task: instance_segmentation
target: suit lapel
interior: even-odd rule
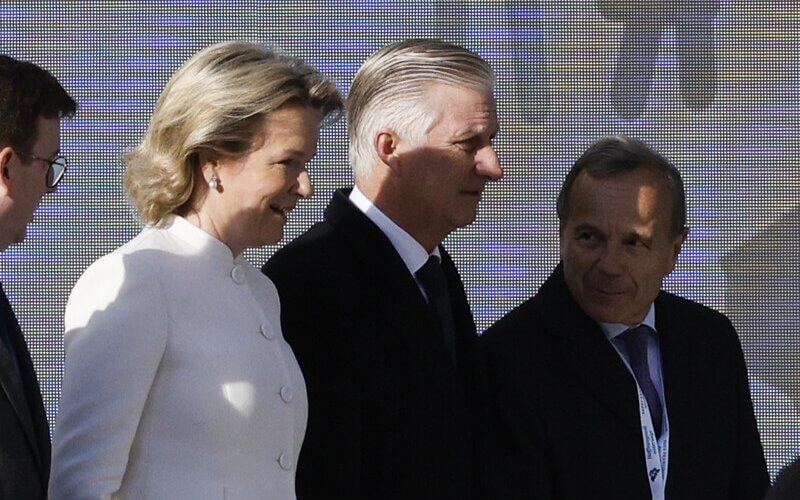
[[[456,347],[458,363],[458,373],[467,389],[475,386],[475,381],[477,331],[472,313],[467,300],[463,283],[453,261],[446,250],[440,246],[440,250],[442,257],[442,264],[447,280],[456,333]]]
[[[689,343],[691,338],[683,332],[690,323],[686,317],[681,317],[675,307],[675,299],[662,291],[655,301],[656,319],[656,327],[658,332],[662,365],[662,373],[667,415],[670,429],[670,472],[668,476],[668,489],[670,485],[669,478],[680,476],[679,467],[686,463],[691,463],[691,459],[682,458],[693,451],[696,437],[690,434],[694,426],[685,424],[694,420],[696,408],[693,395],[701,381],[692,367],[696,365],[691,358],[695,350]],[[678,322],[684,325],[682,330]]]
[[[19,360],[17,367],[4,341],[0,347],[0,383],[8,399],[15,411],[27,438],[37,463],[41,465],[41,459],[33,425],[32,417],[20,372],[28,366],[23,360]],[[24,345],[24,339],[21,344],[21,331],[1,285],[0,287],[0,334],[10,341],[19,355],[27,355],[27,349]],[[19,335],[20,339],[14,338]]]
[[[668,294],[661,292],[655,302],[656,314],[656,327],[658,332],[662,362],[665,396],[671,419],[673,413],[680,413],[684,403],[681,396],[687,394],[686,387],[691,386],[694,376],[691,369],[692,365],[691,357],[693,350],[686,344],[689,339],[688,335],[682,335],[678,321],[683,320],[685,330],[686,326],[686,318],[680,318],[675,309],[673,300]]]
[[[356,279],[367,284],[369,296],[385,318],[387,328],[381,333],[395,335],[409,347],[409,351],[420,358],[420,367],[428,372],[432,383],[440,389],[444,398],[450,401],[449,407],[456,409],[465,407],[462,387],[436,326],[436,319],[403,261],[382,231],[375,225],[347,199],[348,191],[337,191],[325,212],[325,220],[336,228],[345,238],[350,245],[359,275]],[[455,411],[454,418],[461,420],[464,412]],[[455,319],[458,328],[463,320]]]
[[[618,418],[633,431],[640,433],[640,423],[635,381],[614,348],[606,338],[599,326],[581,310],[570,294],[564,281],[562,268],[560,264],[540,290],[544,301],[543,306],[557,313],[546,315],[549,319],[548,332],[567,340],[562,363],[583,382],[590,392],[607,408],[608,412]]]

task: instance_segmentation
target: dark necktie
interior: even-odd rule
[[[662,408],[659,396],[655,386],[650,376],[650,372],[647,353],[647,343],[648,337],[654,331],[648,326],[644,324],[627,330],[620,335],[626,346],[632,371],[647,402],[652,420],[656,436],[660,438],[662,425]]]
[[[445,347],[455,366],[456,363],[455,340],[455,330],[451,305],[445,276],[438,258],[432,255],[423,266],[414,274],[425,289],[429,303],[433,309],[438,320]]]

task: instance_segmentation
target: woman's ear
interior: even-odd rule
[[[208,183],[213,178],[217,178],[218,160],[218,156],[212,151],[205,150],[197,153],[198,165],[200,173],[203,179],[204,183]]]

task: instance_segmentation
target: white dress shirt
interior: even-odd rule
[[[412,276],[414,276],[418,286],[427,300],[427,295],[423,286],[414,274],[425,264],[430,256],[435,255],[441,262],[441,256],[438,246],[429,254],[421,244],[386,215],[355,186],[352,190],[349,197],[350,201],[374,223],[387,237],[405,264]]]
[[[655,308],[653,303],[650,308],[645,318],[639,325],[629,326],[624,324],[610,323],[600,323],[600,326],[606,336],[618,353],[625,361],[628,366],[630,366],[630,358],[624,342],[618,337],[623,333],[629,329],[643,324],[649,326],[655,334],[647,336],[647,360],[651,379],[658,393],[663,410],[663,417],[662,430],[668,429],[667,418],[667,410],[665,398],[659,342],[657,338],[658,334],[655,323]]]

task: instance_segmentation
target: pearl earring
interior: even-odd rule
[[[208,182],[208,186],[210,190],[217,190],[219,184],[218,183],[218,179],[216,176],[212,176],[210,180]]]

